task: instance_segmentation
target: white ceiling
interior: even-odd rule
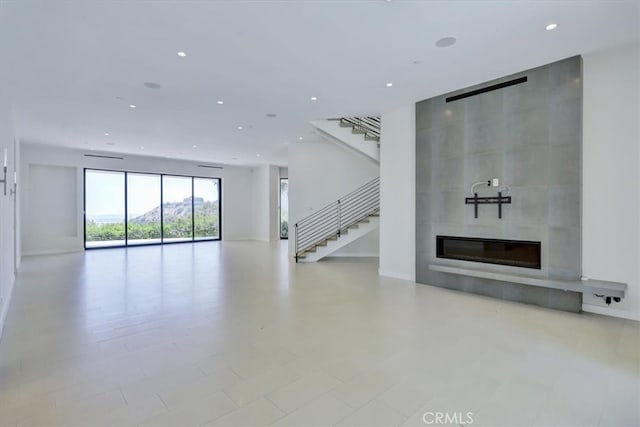
[[[313,137],[309,120],[350,115],[372,115],[439,94],[575,55],[639,41],[639,1],[479,1],[339,0],[171,1],[12,1],[0,0],[0,37],[2,61],[8,68],[17,131],[24,140],[77,148],[172,157],[230,164],[287,163],[287,144]],[[453,35],[459,43],[444,49],[434,46],[437,38]],[[143,82],[159,83],[162,89],[147,89]],[[544,31],[548,23],[558,23],[556,31]],[[186,51],[187,58],[177,57],[177,51]],[[266,118],[266,113],[277,113],[277,118]]]

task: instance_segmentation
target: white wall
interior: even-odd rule
[[[278,229],[279,225],[278,215],[279,167],[270,165],[262,165],[252,169],[253,178],[252,183],[253,205],[252,209],[253,217],[253,234],[257,240],[268,241],[279,239]]]
[[[640,123],[640,46],[636,45],[600,52],[584,56],[583,83],[584,92],[583,107],[583,275],[593,278],[626,282],[629,288],[627,297],[619,304],[613,303],[609,308],[599,299],[585,297],[583,309],[640,320]]]
[[[349,149],[319,138],[318,139],[290,144],[288,172],[289,178],[289,251],[292,255],[295,251],[295,237],[294,224],[319,209],[333,202],[371,180],[379,176],[379,166],[364,156],[355,153]],[[336,252],[331,256],[377,256],[379,252],[378,230]]]
[[[20,262],[14,256],[14,244],[15,240],[14,219],[15,197],[11,192],[16,164],[15,159],[19,157],[15,140],[11,107],[6,91],[5,78],[2,67],[0,67],[0,169],[3,165],[2,149],[6,148],[8,153],[7,188],[7,195],[4,195],[4,186],[0,183],[0,337],[2,332],[8,310],[15,279],[15,265]],[[0,180],[3,176],[1,168],[0,170]]]
[[[381,275],[395,277],[415,281],[415,190],[416,186],[415,169],[415,105],[406,107],[382,114],[382,122],[380,151],[381,205],[380,228],[380,260],[379,271]]]
[[[23,171],[23,178],[24,191],[22,195],[24,202],[24,224],[26,225],[22,231],[24,253],[65,252],[77,250],[78,237],[82,235],[82,207],[78,205],[77,195],[82,193],[78,186],[77,167],[39,164],[29,164]]]
[[[85,152],[81,151],[34,144],[21,144],[21,165],[20,182],[25,190],[21,198],[22,220],[22,253],[26,255],[83,250],[83,168],[122,170],[140,172],[178,174],[208,177],[218,177],[222,179],[222,238],[226,240],[255,239],[252,229],[252,174],[250,168],[244,167],[226,166],[222,169],[198,168],[195,162],[127,155],[121,155],[123,160],[92,158],[84,157]],[[50,227],[50,218],[48,212],[37,209],[39,201],[51,191],[55,191],[56,197],[65,201],[65,207],[61,206],[56,219],[64,227]],[[70,184],[73,180],[69,175],[75,175],[75,185]],[[39,176],[43,173],[48,174],[49,178]],[[41,232],[48,228],[48,233]]]
[[[225,167],[222,174],[222,240],[251,240],[255,238],[252,228],[253,218],[251,195],[252,177],[251,170],[247,168],[233,167]]]

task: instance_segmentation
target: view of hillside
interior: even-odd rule
[[[192,198],[189,197],[180,202],[169,202],[155,208],[143,214],[129,219],[127,227],[129,240],[161,239],[161,217],[164,224],[164,238],[192,238]],[[193,201],[194,215],[194,226],[195,238],[218,237],[218,201],[205,201],[201,198],[196,197]],[[86,225],[86,241],[100,241],[125,240],[125,227],[123,221],[111,222],[105,222],[101,219],[88,218]]]

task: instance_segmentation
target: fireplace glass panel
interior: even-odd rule
[[[445,236],[436,236],[437,257],[444,258],[512,266],[539,269],[541,269],[540,242],[508,240],[472,238]]]

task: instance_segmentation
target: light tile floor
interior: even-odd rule
[[[92,251],[87,253],[25,258],[0,347],[0,426],[54,425],[180,425],[423,425],[425,412],[448,412],[450,416],[472,412],[473,425],[546,426],[640,426],[640,324],[591,314],[578,315],[474,296],[377,276],[377,259],[344,259],[297,265],[286,258],[286,242],[216,242]]]

